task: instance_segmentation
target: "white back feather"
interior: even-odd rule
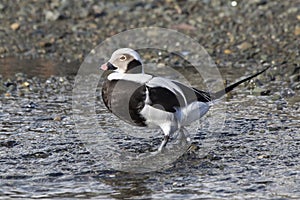
[[[107,77],[109,81],[116,80],[123,80],[130,81],[142,84],[145,84],[153,78],[153,76],[152,75],[144,74],[126,74],[115,72],[113,73],[112,73]]]

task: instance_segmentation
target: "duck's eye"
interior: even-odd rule
[[[127,59],[125,55],[123,55],[119,58],[120,60],[121,61],[125,61]]]

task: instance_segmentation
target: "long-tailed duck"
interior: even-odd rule
[[[144,73],[143,65],[139,54],[131,48],[121,48],[114,52],[108,62],[102,65],[101,69],[107,71],[104,76],[105,80],[102,89],[102,97],[105,105],[111,112],[121,119],[133,125],[145,127],[157,127],[161,128],[164,134],[164,138],[158,150],[161,151],[166,145],[170,136],[176,131],[205,115],[209,109],[212,101],[221,97],[225,94],[229,92],[242,83],[249,80],[258,75],[264,72],[267,68],[249,77],[235,83],[218,92],[212,94],[192,87],[187,86],[179,82],[165,78],[155,76]]]

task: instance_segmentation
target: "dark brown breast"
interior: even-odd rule
[[[129,81],[117,80],[119,81],[113,80],[114,81],[105,80],[102,89],[102,98],[106,107],[111,112],[121,119],[133,125],[140,126],[146,126],[145,120],[139,113],[143,108],[145,104],[145,100],[146,96],[145,91],[145,86],[141,84]]]

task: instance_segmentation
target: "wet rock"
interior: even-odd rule
[[[300,82],[294,82],[291,86],[291,88],[295,89],[293,90],[298,90],[299,92],[300,88]]]
[[[269,96],[271,94],[271,90],[264,90],[262,91],[261,91],[260,95],[265,96]]]
[[[58,115],[54,117],[53,120],[56,121],[61,121],[62,119],[62,117]]]
[[[180,182],[173,182],[172,186],[173,184],[173,187],[184,187],[186,185],[184,183]]]
[[[64,175],[64,173],[60,172],[55,172],[47,174],[48,176],[55,177],[59,177]]]
[[[37,108],[38,106],[36,103],[32,102],[29,103],[24,105],[23,104],[22,108],[26,108],[31,109]]]
[[[272,101],[275,101],[281,99],[281,96],[279,92],[277,92],[273,94],[272,97]]]
[[[295,92],[290,88],[286,88],[282,90],[281,93],[282,97],[291,97],[295,95]]]
[[[23,154],[22,157],[28,159],[33,158],[31,159],[42,158],[48,158],[46,157],[50,156],[50,154],[42,151],[38,152],[36,152],[27,154]]]
[[[7,141],[0,141],[0,147],[4,147],[11,148],[19,144],[20,143],[14,140],[9,140]]]

